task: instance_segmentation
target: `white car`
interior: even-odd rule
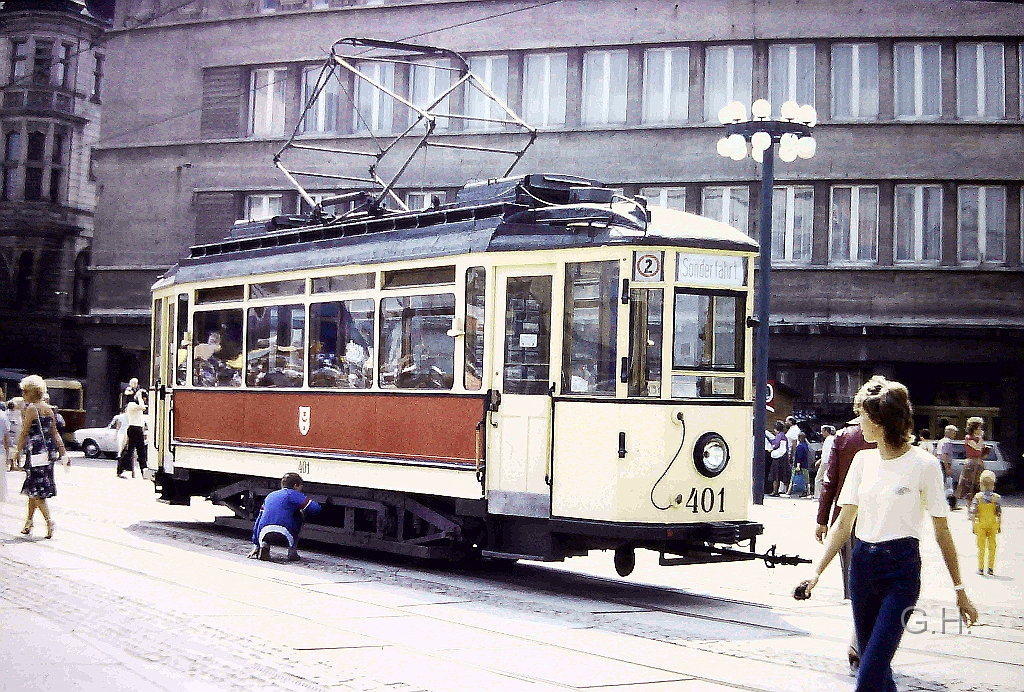
[[[74,436],[75,441],[84,452],[86,457],[96,458],[104,454],[115,458],[120,450],[120,442],[119,437],[125,435],[125,430],[124,426],[118,431],[118,423],[124,416],[115,416],[107,426],[102,428],[83,428],[75,431]]]
[[[1003,455],[998,442],[985,441],[990,448],[984,459],[985,469],[993,471],[998,479],[1008,474],[1010,470],[1010,465]],[[952,477],[957,484],[965,463],[965,444],[962,440],[953,442]]]

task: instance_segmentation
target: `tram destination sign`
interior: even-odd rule
[[[746,279],[746,262],[744,257],[724,255],[706,254],[680,253],[677,258],[676,271],[676,281],[693,285],[714,286],[741,287],[745,285]]]

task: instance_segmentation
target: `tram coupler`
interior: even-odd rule
[[[774,568],[778,565],[785,565],[794,566],[802,564],[810,564],[812,560],[791,555],[778,554],[776,544],[764,553],[757,553],[752,550],[746,551],[708,545],[695,545],[683,547],[674,547],[669,551],[662,549],[659,553],[659,566],[674,566],[692,564],[703,564],[717,562],[764,560],[767,568]],[[677,557],[668,557],[666,552],[670,552]]]

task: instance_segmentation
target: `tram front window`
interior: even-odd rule
[[[311,304],[310,311],[309,387],[317,388],[370,388],[373,380],[374,301],[370,299],[352,300]]]
[[[241,377],[242,363],[242,328],[243,314],[241,308],[233,309],[206,311],[198,311],[194,314],[193,345],[193,385],[200,387],[240,387],[242,383]]]
[[[381,300],[380,372],[379,383],[381,388],[439,389],[451,390],[454,382],[454,361],[455,339],[449,333],[455,313],[455,294],[437,294],[417,296],[389,297]]]
[[[566,288],[564,357],[562,391],[573,394],[614,396],[616,389],[616,349],[618,302],[619,263],[615,261],[604,262],[570,263],[566,265]]]
[[[299,387],[303,384],[305,318],[303,305],[255,307],[248,310],[246,385],[252,387]]]
[[[743,296],[732,293],[675,289],[674,320],[672,398],[699,397],[720,397],[737,398],[742,396],[742,377],[716,376],[680,373],[674,371],[720,371],[724,373],[742,373],[742,366],[744,329],[743,320],[745,303]]]

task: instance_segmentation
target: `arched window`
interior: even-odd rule
[[[32,252],[28,251],[22,253],[18,263],[18,270],[16,283],[15,308],[21,308],[27,305],[32,299],[32,287],[34,264],[34,256]]]

